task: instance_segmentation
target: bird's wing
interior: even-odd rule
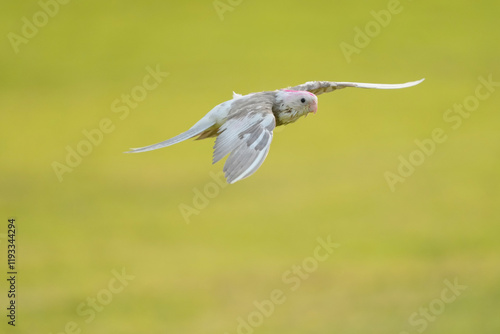
[[[230,113],[226,122],[221,126],[219,134],[215,142],[214,148],[213,163],[217,162],[229,154],[223,169],[228,183],[234,183],[253,174],[262,164],[268,154],[273,135],[273,130],[275,127],[275,118],[272,112],[272,108],[274,97],[268,96],[256,95],[248,99],[242,99],[241,103],[234,103],[233,109]]]
[[[124,153],[136,153],[154,150],[172,145],[188,139],[196,136],[203,133],[206,130],[214,126],[215,125],[215,121],[205,116],[188,130],[174,137],[159,143],[139,148],[133,148],[129,151]]]
[[[422,82],[425,79],[421,79],[421,80],[399,84],[382,84],[366,83],[344,82],[315,81],[308,82],[304,84],[293,87],[286,88],[287,90],[308,91],[316,95],[317,95],[348,87],[360,88],[379,89],[399,89],[414,86]]]

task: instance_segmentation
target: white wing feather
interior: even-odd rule
[[[422,82],[425,79],[421,79],[416,81],[399,84],[387,84],[367,83],[345,82],[316,81],[307,82],[304,84],[292,87],[291,87],[285,89],[291,90],[304,91],[308,91],[316,95],[333,91],[339,89],[351,87],[356,88],[379,89],[398,89],[410,87],[414,86]]]
[[[272,109],[273,93],[261,96],[255,95],[233,104],[234,108],[229,114],[227,121],[220,127],[218,136],[215,142],[214,148],[213,163],[217,162],[229,154],[223,169],[228,183],[234,183],[253,174],[263,163],[268,153],[272,139],[276,121]]]

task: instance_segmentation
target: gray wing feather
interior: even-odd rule
[[[139,148],[133,148],[129,151],[124,153],[136,153],[154,150],[165,147],[170,146],[188,139],[196,136],[215,125],[215,122],[207,118],[203,118],[188,130],[174,137],[159,143]]]
[[[421,80],[399,84],[380,84],[366,83],[344,82],[315,81],[308,82],[304,84],[293,87],[286,88],[289,90],[308,91],[316,95],[333,91],[339,89],[350,87],[356,88],[379,89],[399,89],[414,86],[422,82],[425,79],[421,79]]]
[[[272,101],[271,96],[256,96],[250,101],[245,101],[241,108],[235,105],[236,109],[231,112],[226,122],[221,126],[219,134],[215,142],[214,148],[213,163],[217,162],[229,154],[223,169],[228,183],[234,183],[253,174],[262,164],[268,154],[273,135],[272,132],[275,126],[275,118],[272,112]]]

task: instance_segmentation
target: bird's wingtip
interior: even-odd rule
[[[405,85],[406,87],[410,87],[415,86],[421,83],[426,79],[424,78],[422,78],[422,79],[406,83],[407,84],[402,84]]]

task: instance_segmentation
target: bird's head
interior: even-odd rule
[[[318,103],[316,95],[307,91],[282,90],[277,92],[275,110],[274,110],[277,117],[277,125],[286,124],[294,122],[302,116],[304,116],[311,112],[316,113],[317,109],[317,103]]]

